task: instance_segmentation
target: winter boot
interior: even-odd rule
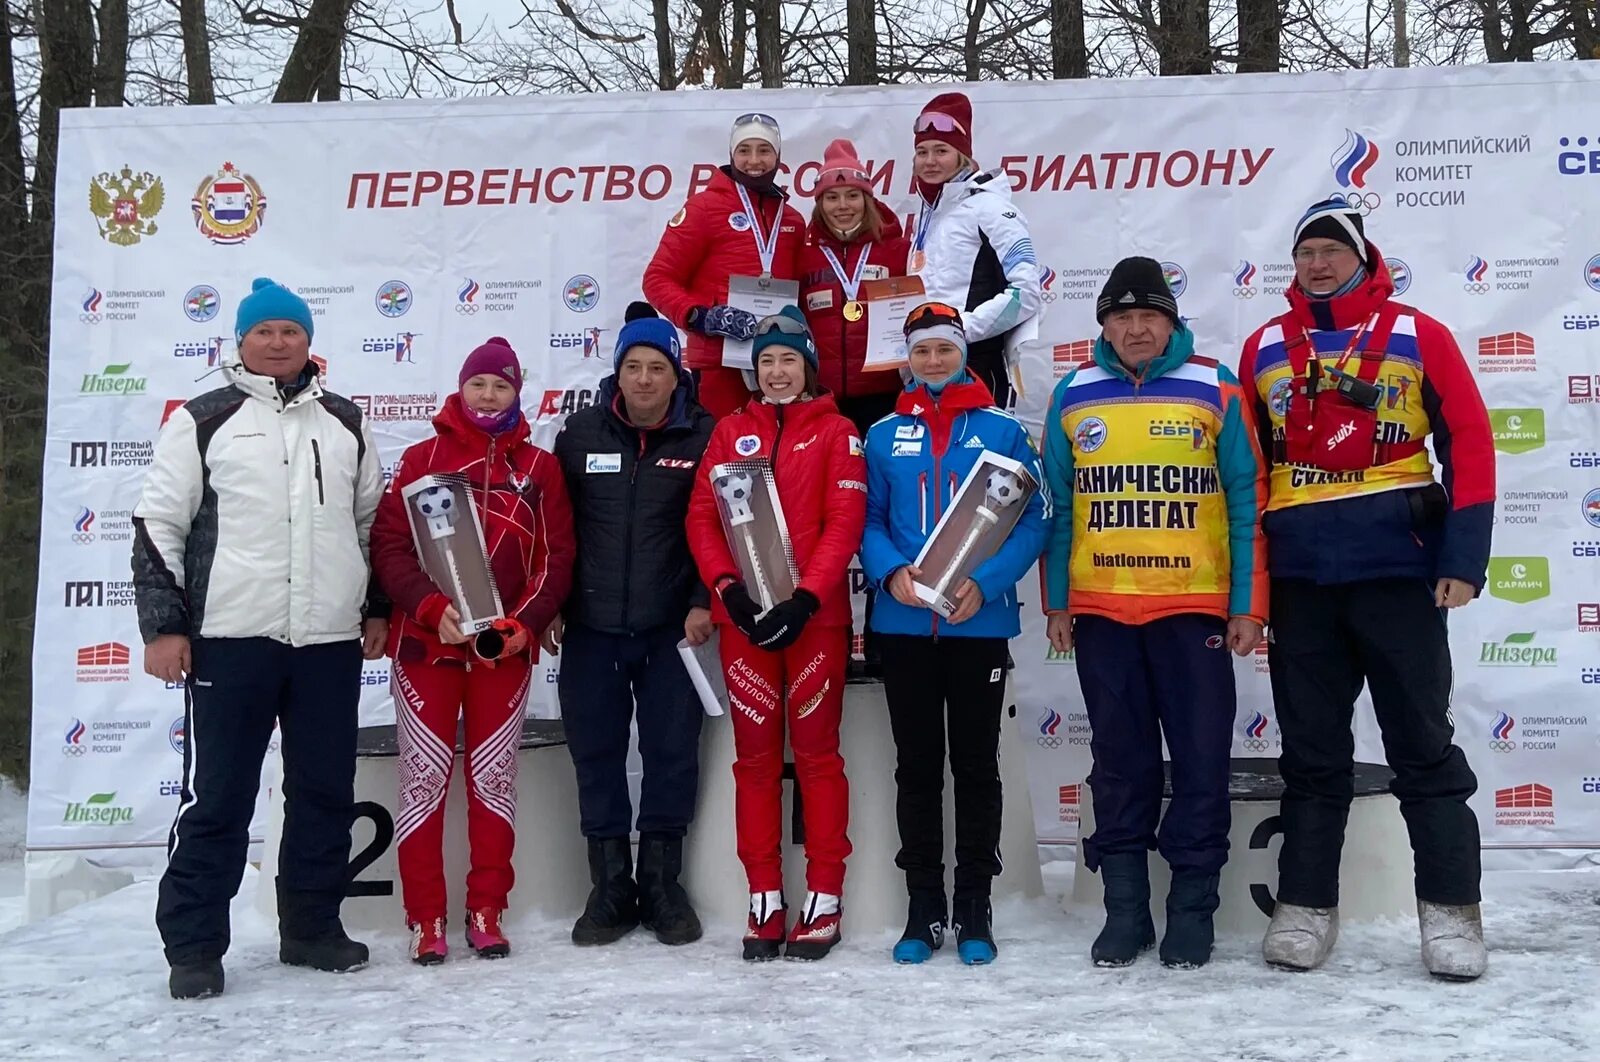
[[[637,872],[639,892],[639,921],[645,928],[653,930],[661,943],[672,945],[686,944],[700,939],[702,931],[701,923],[691,905],[687,894],[678,880],[682,870],[682,838],[655,834],[642,834],[641,838]]]
[[[500,923],[503,910],[491,907],[469,910],[465,934],[467,942],[480,958],[496,959],[508,956],[511,950],[509,942],[502,932]]]
[[[1418,905],[1422,955],[1427,971],[1436,978],[1451,981],[1472,981],[1484,974],[1487,964],[1480,905],[1448,905],[1419,900]]]
[[[768,961],[778,959],[785,935],[786,908],[779,890],[751,893],[747,931],[743,939],[743,958],[747,961]]]
[[[1155,931],[1150,912],[1150,890],[1147,854],[1142,852],[1106,854],[1102,859],[1099,871],[1103,880],[1106,917],[1104,927],[1091,946],[1091,959],[1097,967],[1123,967],[1133,964],[1140,953],[1155,945]]]
[[[1213,915],[1220,903],[1218,892],[1220,875],[1203,873],[1190,869],[1176,869],[1173,873],[1166,904],[1167,922],[1159,953],[1162,964],[1168,968],[1193,969],[1203,966],[1209,961],[1214,943]]]
[[[1313,970],[1322,964],[1337,942],[1339,921],[1337,907],[1313,908],[1277,901],[1262,946],[1264,960],[1270,965],[1298,971]]]
[[[582,946],[601,945],[615,942],[639,924],[638,887],[634,881],[631,843],[628,837],[588,839],[588,856],[592,887],[583,913],[572,928],[572,943]]]
[[[280,938],[280,961],[288,965],[309,967],[326,972],[343,973],[366,966],[370,952],[365,944],[351,940],[340,926],[313,939]]]
[[[841,940],[840,927],[841,914],[840,897],[835,894],[808,892],[799,917],[789,934],[785,951],[785,958],[810,961],[821,960]]]
[[[172,998],[176,1000],[202,999],[222,994],[224,990],[224,967],[219,959],[174,965],[169,972],[169,989]]]
[[[995,958],[998,950],[994,942],[991,929],[992,911],[988,896],[959,896],[955,897],[952,914],[958,947],[958,955],[963,964],[971,966],[990,964]]]
[[[893,948],[893,961],[902,964],[920,964],[931,958],[933,951],[941,949],[949,919],[947,899],[942,890],[913,890],[910,894],[907,925],[902,937]]]
[[[448,946],[445,936],[445,918],[434,918],[408,924],[412,934],[409,956],[412,962],[421,965],[436,965],[444,962],[448,954]]]

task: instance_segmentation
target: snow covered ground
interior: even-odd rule
[[[25,844],[27,796],[12,785],[8,780],[0,779],[0,934],[22,924],[24,917],[24,880],[22,859]]]
[[[1420,969],[1414,922],[1347,928],[1327,969],[1299,976],[1263,967],[1255,938],[1225,938],[1211,967],[1199,972],[1166,971],[1150,957],[1126,971],[1096,970],[1086,958],[1099,918],[1046,901],[1009,903],[996,913],[1001,955],[992,968],[964,969],[949,948],[926,967],[895,967],[886,957],[893,935],[848,941],[822,964],[744,965],[733,932],[721,931],[687,948],[667,949],[640,932],[609,948],[578,951],[567,942],[567,925],[528,920],[514,925],[515,955],[494,964],[457,952],[443,968],[421,969],[404,962],[402,931],[372,937],[374,964],[343,977],[279,967],[272,926],[244,903],[237,904],[225,997],[180,1005],[167,998],[150,880],[0,938],[0,1058],[93,1060],[418,1059],[424,1058],[689,1060],[760,1059],[1253,1060],[1329,1060],[1549,1062],[1594,1057],[1600,1036],[1600,871],[1490,874],[1486,912],[1492,956],[1489,976],[1472,986],[1431,982]],[[1058,895],[1070,891],[1070,864],[1050,864],[1046,881]]]

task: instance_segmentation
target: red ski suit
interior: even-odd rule
[[[719,625],[720,649],[732,710],[735,745],[737,848],[753,892],[782,890],[782,786],[785,719],[803,804],[808,887],[817,893],[841,894],[847,855],[848,789],[838,739],[851,617],[847,569],[860,543],[865,517],[865,464],[859,439],[830,396],[779,406],[755,399],[716,426],[701,465],[687,519],[689,543],[703,578],[714,587],[736,577],[738,571],[721,523],[711,482],[717,464],[760,458],[771,462],[801,578],[798,587],[815,595],[821,605],[796,642],[775,653],[757,648],[733,625],[718,595],[713,595],[713,617]]]
[[[553,455],[529,443],[527,420],[495,438],[474,427],[462,413],[459,395],[451,395],[433,421],[438,434],[405,450],[370,532],[373,572],[394,603],[389,644],[397,725],[400,806],[396,821],[399,865],[408,922],[444,917],[448,904],[442,857],[444,806],[453,763],[458,719],[464,714],[471,868],[467,882],[467,908],[504,908],[511,888],[517,765],[525,700],[538,637],[557,612],[569,588],[576,549],[564,478]],[[420,567],[401,496],[402,489],[425,474],[457,471],[468,475],[502,604],[529,631],[530,649],[489,666],[471,659],[468,647],[441,643],[435,628],[449,602]]]
[[[642,289],[648,303],[677,326],[687,329],[689,311],[696,307],[706,308],[727,303],[730,276],[759,276],[762,270],[752,223],[726,166],[714,173],[706,189],[692,196],[670,220],[653,257],[643,273]],[[689,331],[683,365],[699,373],[699,403],[718,419],[738,410],[751,397],[739,370],[722,368],[722,338]],[[798,211],[786,203],[786,193],[774,187],[764,194],[746,189],[759,217],[761,233],[770,233],[773,225],[780,226],[771,275],[778,280],[797,280],[805,223]]]
[[[851,323],[843,314],[848,299],[844,287],[823,249],[831,250],[847,277],[853,277],[863,254],[867,255],[862,277],[863,281],[903,275],[911,247],[893,210],[879,201],[873,200],[883,223],[879,238],[869,243],[862,236],[843,244],[817,219],[811,223],[801,255],[801,307],[811,328],[819,356],[819,382],[840,399],[863,395],[897,393],[903,386],[899,373],[895,370],[862,372],[870,330],[867,315]]]

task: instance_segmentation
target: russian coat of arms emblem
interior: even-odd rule
[[[164,206],[164,185],[159,177],[147,171],[136,174],[125,164],[120,173],[102,172],[91,180],[89,188],[89,206],[101,236],[114,245],[131,246],[158,230],[154,218]]]

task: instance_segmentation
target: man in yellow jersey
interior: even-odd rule
[[[1059,381],[1046,413],[1044,466],[1057,507],[1042,567],[1050,641],[1059,652],[1077,646],[1077,669],[1092,729],[1094,834],[1084,840],[1085,865],[1104,877],[1107,923],[1090,951],[1097,966],[1125,966],[1154,944],[1147,852],[1157,847],[1173,870],[1160,958],[1169,967],[1196,968],[1210,959],[1219,875],[1228,855],[1230,751],[1236,700],[1230,651],[1245,657],[1259,645],[1266,616],[1266,557],[1259,522],[1267,498],[1264,465],[1250,411],[1235,376],[1214,359],[1198,356],[1158,261],[1135,256],[1116,265],[1096,305],[1103,331],[1090,360]],[[1172,754],[1172,803],[1162,820],[1162,733]]]

